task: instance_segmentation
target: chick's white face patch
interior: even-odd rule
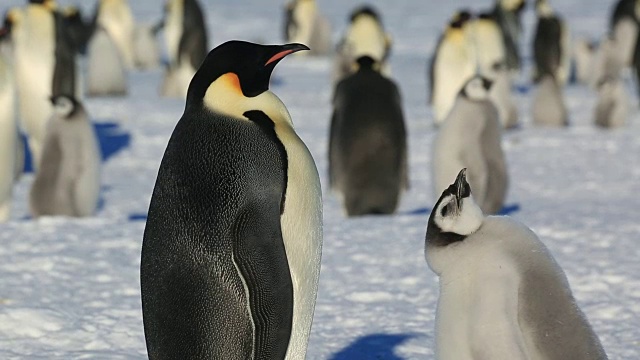
[[[434,220],[442,232],[449,232],[461,235],[469,235],[478,230],[483,222],[484,215],[478,205],[474,201],[472,195],[463,199],[459,208],[455,195],[450,195],[441,202],[436,210]]]

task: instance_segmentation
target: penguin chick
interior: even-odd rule
[[[547,248],[529,228],[509,217],[484,215],[472,196],[473,190],[466,179],[464,168],[452,184],[442,192],[429,217],[425,240],[425,255],[428,266],[439,278],[439,296],[436,312],[435,357],[440,360],[503,359],[554,359],[606,360],[607,356],[591,326],[574,299],[566,276]]]
[[[598,88],[598,101],[594,113],[594,121],[595,125],[604,128],[622,127],[626,122],[629,112],[629,101],[628,96],[625,90],[624,83],[620,77],[608,78],[601,82]]]
[[[532,107],[533,115],[533,123],[537,126],[544,126],[561,127],[569,125],[567,110],[564,103],[563,94],[560,86],[552,75],[545,75],[540,80],[535,91]]]

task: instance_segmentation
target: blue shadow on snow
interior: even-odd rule
[[[111,157],[121,150],[128,147],[130,145],[131,135],[128,133],[115,122],[102,122],[98,123],[93,123],[95,131],[98,140],[103,162],[106,162]],[[25,136],[21,134],[25,151],[25,162],[24,173],[33,172],[32,157],[27,144]]]
[[[405,360],[393,352],[395,348],[415,336],[411,334],[372,334],[361,337],[357,339],[345,348],[336,353],[328,359],[332,360]]]
[[[520,205],[516,203],[512,204],[505,205],[497,215],[509,215],[514,213],[520,210]],[[399,213],[401,215],[428,215],[431,213],[432,209],[428,207],[420,208]]]

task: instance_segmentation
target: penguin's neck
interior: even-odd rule
[[[248,111],[255,110],[259,110],[265,113],[274,122],[276,126],[282,125],[293,127],[292,121],[288,111],[283,103],[276,95],[269,91],[266,91],[255,97],[248,97],[243,94],[238,76],[232,73],[226,73],[218,78],[210,85],[205,94],[203,101],[206,108],[214,112],[230,116],[239,119],[247,119],[243,114]]]

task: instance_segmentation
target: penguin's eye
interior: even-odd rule
[[[451,204],[447,204],[446,206],[441,209],[441,216],[444,217],[445,217],[450,213],[451,209],[450,210]]]

